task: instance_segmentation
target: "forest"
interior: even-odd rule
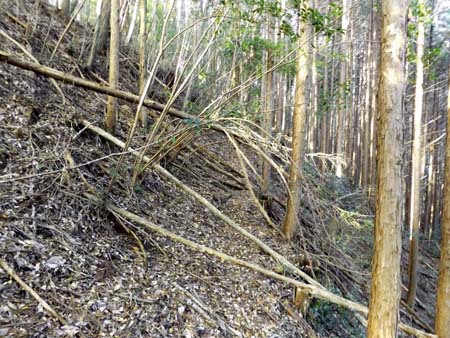
[[[0,337],[205,337],[370,337],[450,338],[450,141],[446,140],[450,117],[450,2],[441,0],[0,0]]]

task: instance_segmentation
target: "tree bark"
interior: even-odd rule
[[[370,115],[372,91],[375,90],[372,86],[372,76],[371,72],[373,61],[372,62],[373,56],[372,49],[373,45],[372,41],[372,34],[374,26],[373,20],[374,16],[374,4],[372,0],[370,2],[370,12],[367,49],[366,54],[366,62],[365,81],[366,85],[365,90],[364,121],[363,138],[362,137],[363,148],[362,152],[363,160],[362,158],[361,183],[362,187],[366,188],[370,183],[369,176],[370,172],[369,168],[370,150]]]
[[[138,10],[140,5],[140,0],[139,2],[135,2],[135,3],[131,17],[130,23],[129,25],[127,34],[125,38],[124,45],[128,46],[131,40],[134,30],[135,27],[138,14]]]
[[[435,328],[436,334],[440,337],[444,337],[448,338],[450,334],[450,141],[449,137],[450,123],[450,70],[449,72],[449,82],[447,110],[447,134],[445,160],[445,166],[443,198],[441,246],[441,250],[439,266],[438,288],[437,292],[436,311],[436,319]]]
[[[349,24],[349,16],[348,11],[350,4],[350,0],[343,0],[342,30],[343,30],[341,42],[341,50],[342,58],[340,62],[340,70],[338,104],[338,111],[336,131],[336,152],[338,157],[336,165],[336,176],[342,177],[345,154],[344,153],[344,140],[345,118],[345,111],[346,107],[345,100],[346,95],[345,90],[347,75],[347,31]]]
[[[262,127],[264,132],[264,136],[269,143],[272,135],[273,113],[274,109],[273,108],[274,104],[273,97],[273,70],[269,70],[273,68],[273,53],[270,47],[268,47],[266,53],[266,64],[265,68],[266,74],[264,75],[263,98],[262,102],[263,104],[263,123]],[[270,193],[271,170],[271,166],[268,162],[264,160],[262,174],[263,181],[261,191],[263,197],[267,198]],[[271,19],[268,17],[267,24],[267,38],[272,39]]]
[[[146,0],[139,0],[139,62],[139,92],[142,96],[145,86],[145,81],[146,69],[145,65],[146,49]],[[147,113],[145,107],[142,107],[139,113],[139,118],[140,122],[143,127],[147,127]]]
[[[374,249],[372,268],[372,277],[367,335],[368,338],[383,337],[396,337],[397,332],[401,286],[400,275],[401,241],[401,230],[403,210],[403,167],[402,163],[403,149],[403,101],[406,82],[404,71],[406,48],[406,26],[407,0],[387,0],[382,2],[382,19],[380,81],[379,86],[378,99],[377,166],[377,182]]]
[[[304,127],[306,120],[306,112],[307,108],[305,91],[307,82],[308,69],[307,65],[308,61],[308,56],[310,49],[309,39],[311,30],[310,25],[301,21],[299,23],[299,34],[295,90],[292,137],[292,161],[289,172],[289,193],[286,213],[282,227],[282,231],[288,239],[292,239],[296,225],[297,225],[300,193],[300,181],[302,162],[302,157],[304,142]]]
[[[120,41],[119,18],[119,12],[120,8],[119,4],[119,0],[111,0],[111,7],[110,24],[111,28],[110,39],[110,50],[109,73],[109,87],[116,88],[118,84],[119,70],[119,49]],[[107,108],[106,112],[105,123],[107,131],[113,134],[115,133],[117,116],[117,99],[113,96],[108,96],[107,101]]]
[[[88,59],[84,68],[91,69],[95,58],[99,50],[103,48],[106,43],[106,39],[109,27],[110,21],[111,4],[111,0],[103,0],[101,8],[101,12],[99,17],[97,20],[94,30],[94,36]]]
[[[419,14],[417,28],[418,30],[416,60],[416,79],[414,109],[413,140],[412,149],[411,172],[411,186],[409,210],[410,245],[409,258],[409,271],[408,269],[409,284],[407,298],[407,303],[409,307],[413,308],[417,290],[417,275],[418,253],[418,239],[420,227],[420,211],[421,195],[420,186],[422,151],[422,122],[423,100],[423,61],[422,61],[425,37],[423,17]],[[425,5],[423,0],[418,0],[417,6],[421,8]]]

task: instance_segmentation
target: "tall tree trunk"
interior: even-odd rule
[[[140,5],[140,0],[135,2],[132,14],[130,23],[128,29],[128,30],[124,43],[125,45],[129,45],[130,42],[134,31],[134,29],[138,14],[138,10]]]
[[[378,104],[377,99],[378,89],[377,85],[379,81],[380,56],[381,42],[380,44],[381,36],[381,15],[380,6],[381,0],[375,0],[373,11],[377,7],[376,13],[373,17],[373,29],[372,48],[371,81],[372,94],[370,99],[371,107],[369,112],[370,130],[370,148],[368,184],[369,188],[367,191],[369,196],[371,196],[375,186],[376,172],[376,162],[377,144],[376,140],[377,134],[376,113],[378,110]]]
[[[145,54],[146,46],[146,0],[139,0],[139,39],[138,37],[139,43],[139,92],[141,96],[145,88],[145,79],[146,71],[145,62],[146,52]],[[142,107],[139,113],[139,119],[143,127],[147,127],[147,112],[145,108],[146,107]]]
[[[426,224],[426,232],[430,239],[435,229],[434,226],[434,220],[438,211],[433,207],[435,205],[436,197],[436,187],[438,179],[439,163],[439,144],[434,144],[434,136],[431,141],[433,143],[430,150],[430,163],[428,184],[427,188],[426,215],[425,220]],[[438,91],[436,88],[437,82],[436,78],[434,82],[434,87],[432,101],[432,110],[434,119],[432,129],[432,135],[439,135],[439,115],[437,103],[438,95]]]
[[[110,25],[111,29],[110,38],[110,50],[109,73],[109,86],[113,88],[117,88],[118,83],[119,71],[119,49],[120,41],[119,18],[119,12],[120,8],[119,4],[119,0],[111,0],[111,4]],[[108,96],[107,103],[107,107],[105,123],[107,131],[113,134],[115,133],[117,116],[117,99],[112,96]]]
[[[329,150],[328,148],[329,126],[329,119],[330,117],[328,99],[329,94],[328,93],[328,84],[329,80],[328,67],[329,60],[326,52],[325,54],[324,61],[324,77],[323,81],[322,100],[321,105],[323,114],[321,120],[322,120],[321,137],[321,153],[327,154]],[[327,169],[324,166],[323,169]],[[328,46],[327,49],[328,51]]]
[[[336,64],[333,57],[331,60],[332,67],[331,69],[330,88],[329,93],[326,101],[330,103],[330,116],[331,116],[329,124],[330,126],[329,130],[328,143],[327,147],[330,153],[336,153],[335,146],[335,125],[336,127],[335,119],[336,121],[335,113],[336,105],[331,103],[331,98],[335,98],[335,88],[334,86],[335,82]],[[336,32],[332,39],[332,55],[336,55],[337,44],[336,41]]]
[[[436,319],[435,328],[436,334],[440,337],[448,337],[450,333],[450,140],[449,136],[450,124],[450,70],[449,72],[449,82],[447,109],[447,134],[445,160],[444,188],[443,193],[442,225],[441,244],[441,250],[439,266],[438,288],[437,292],[436,309]]]
[[[286,213],[282,227],[282,231],[288,239],[292,239],[297,222],[298,214],[300,191],[300,181],[302,162],[302,157],[304,141],[304,128],[306,120],[306,114],[307,108],[305,91],[307,83],[308,67],[308,56],[310,49],[309,39],[311,32],[309,24],[301,21],[299,24],[299,36],[297,58],[295,91],[293,121],[292,142],[292,161],[289,172],[289,194]]]
[[[438,125],[436,121],[438,122],[436,106],[436,91],[437,78],[435,78],[433,86],[434,90],[430,93],[424,93],[425,96],[424,101],[424,107],[426,110],[426,116],[429,117],[424,120],[430,124],[430,130],[428,134],[424,132],[424,149],[423,154],[426,155],[426,146],[428,142],[433,142],[429,150],[429,165],[424,165],[427,170],[427,183],[425,197],[425,213],[423,219],[423,228],[425,234],[431,236],[432,232],[432,206],[434,202],[434,188],[436,177],[437,166],[436,155],[436,147],[433,141]],[[431,50],[433,46],[434,24],[432,19],[430,26],[428,36],[428,48]],[[432,17],[435,9],[435,0],[431,0],[431,15]],[[427,76],[424,82],[428,84],[430,83],[430,76]],[[426,69],[425,74],[429,73],[429,69]],[[432,122],[428,122],[430,117]],[[430,64],[425,67],[429,68]]]
[[[411,183],[411,193],[409,209],[410,246],[409,259],[409,285],[407,297],[407,304],[413,309],[417,290],[417,275],[418,253],[418,239],[420,227],[420,211],[421,193],[420,186],[422,151],[422,122],[423,100],[423,58],[424,41],[425,39],[423,18],[419,14],[417,28],[418,30],[416,60],[416,79],[414,109],[413,142],[412,146]],[[421,9],[424,5],[424,0],[418,0],[417,6]]]
[[[403,102],[406,80],[404,72],[406,45],[406,26],[407,0],[387,0],[382,2],[381,62],[378,98],[377,163],[377,180],[374,251],[372,266],[372,276],[367,336],[368,338],[383,337],[396,337],[401,287],[400,274],[402,209],[403,205],[403,172],[402,167],[403,145]]]
[[[336,133],[337,131],[336,140],[336,151],[338,158],[336,166],[336,176],[341,177],[343,173],[343,164],[345,156],[344,153],[344,141],[345,119],[345,108],[346,110],[345,98],[346,94],[345,89],[347,73],[347,32],[349,24],[349,15],[348,11],[350,4],[350,0],[343,0],[342,30],[343,30],[341,42],[341,50],[342,58],[340,62],[339,94],[338,97],[338,111]]]
[[[267,73],[264,77],[263,104],[264,110],[263,123],[264,137],[269,141],[272,135],[273,113],[273,71],[267,71],[273,67],[273,52],[269,47],[266,52],[266,64],[265,69]],[[267,198],[270,193],[270,185],[271,167],[269,161],[263,160],[263,169],[262,176],[263,180],[262,189],[262,194],[263,198]],[[272,38],[271,20],[270,17],[267,21],[267,38],[270,39]]]
[[[106,42],[107,35],[110,23],[111,0],[103,0],[102,3],[100,16],[97,20],[94,30],[94,35],[88,59],[84,68],[91,69],[95,58],[99,50],[105,46]]]
[[[318,146],[319,146],[318,140],[319,138],[319,126],[318,103],[318,87],[317,62],[317,38],[313,29],[313,46],[312,50],[311,71],[311,110],[312,124],[311,128],[313,132],[311,136],[312,142],[312,146],[311,148],[312,152],[318,152],[319,150]]]
[[[375,90],[372,86],[371,66],[373,62],[373,56],[372,49],[373,45],[372,40],[374,9],[374,4],[372,0],[370,2],[370,14],[368,34],[368,40],[366,54],[366,63],[365,80],[366,84],[365,91],[364,120],[363,138],[362,163],[362,170],[361,185],[365,188],[370,184],[369,175],[370,143],[370,115],[372,91]]]

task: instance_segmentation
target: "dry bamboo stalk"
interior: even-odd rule
[[[66,325],[67,323],[65,319],[61,316],[42,298],[16,274],[13,268],[9,266],[7,262],[4,259],[0,258],[0,267],[12,278],[26,291],[41,304],[44,309],[50,314],[58,320],[61,324]]]
[[[174,240],[180,242],[197,250],[220,258],[233,264],[243,266],[271,277],[285,282],[308,291],[312,297],[322,299],[347,308],[368,315],[368,310],[367,306],[351,301],[336,295],[328,291],[320,284],[295,266],[256,237],[248,232],[222,213],[203,197],[196,192],[185,185],[175,177],[162,167],[156,164],[152,168],[158,173],[177,185],[182,190],[194,197],[199,202],[209,209],[215,216],[221,219],[240,233],[257,244],[267,253],[294,273],[302,277],[306,275],[305,279],[312,284],[303,283],[284,276],[263,268],[259,266],[222,253],[213,249],[203,246],[172,233],[134,214],[111,205],[107,205],[111,210],[150,229]],[[88,121],[84,120],[83,123],[87,128],[120,147],[124,147],[124,143],[100,128],[94,126]],[[406,333],[411,334],[419,338],[439,338],[435,335],[427,333],[407,325],[400,323],[399,328]],[[132,153],[136,155],[138,153],[129,148]],[[144,161],[149,160],[145,156]]]

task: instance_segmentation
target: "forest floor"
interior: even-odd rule
[[[47,302],[63,318],[64,326],[1,268],[0,275],[0,336],[15,337],[364,337],[364,327],[350,311],[326,302],[313,300],[305,314],[292,304],[294,288],[248,269],[232,265],[149,231],[93,202],[86,194],[93,187],[99,196],[106,193],[112,176],[116,179],[108,194],[110,202],[183,237],[279,273],[280,267],[253,242],[241,235],[176,186],[150,169],[146,171],[141,183],[134,190],[130,186],[134,157],[129,154],[118,156],[122,149],[106,141],[83,126],[81,121],[86,120],[102,128],[106,96],[58,82],[66,102],[47,78],[4,64],[0,64],[0,255],[23,281]],[[185,149],[161,160],[160,164],[184,183],[199,193],[246,230],[256,236],[336,294],[366,304],[368,299],[373,216],[365,194],[329,173],[321,173],[313,159],[306,162],[303,174],[301,230],[293,243],[289,243],[264,220],[245,186],[238,158],[224,135],[210,129],[201,129],[190,143],[191,150]],[[25,54],[6,34],[42,62],[48,61],[65,23],[52,11],[27,3],[29,16],[17,15],[9,2],[2,1],[0,7],[0,49],[16,55]],[[92,30],[76,24],[64,39],[52,67],[71,74],[97,81],[106,76],[104,55],[98,59],[93,72],[83,73],[79,60],[80,52],[87,48],[82,36]],[[402,320],[426,331],[433,325],[433,308],[436,279],[436,258],[424,254],[420,268],[420,284],[416,316],[402,309]],[[287,194],[278,175],[274,171],[272,193],[275,199],[266,207],[275,224],[281,224]],[[132,57],[122,54],[120,89],[136,92],[136,67]],[[137,105],[120,100],[121,109],[116,137],[125,141]],[[242,149],[256,168],[260,168],[258,158],[249,146],[242,145]],[[147,131],[140,128],[133,145],[141,144]],[[257,179],[253,174],[250,178],[257,190]],[[82,166],[71,170],[64,169],[75,164]]]

